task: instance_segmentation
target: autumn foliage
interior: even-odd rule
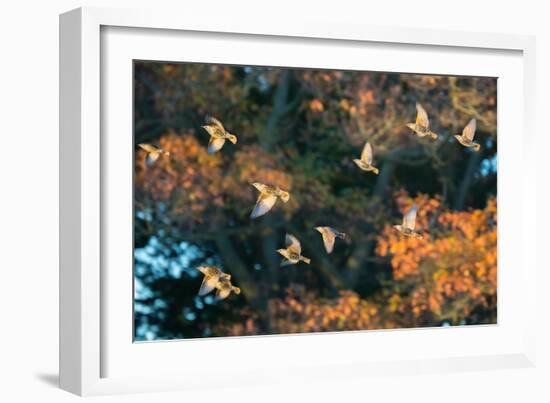
[[[490,199],[485,209],[462,212],[443,210],[439,199],[422,195],[415,197],[420,213],[416,223],[419,228],[427,232],[421,240],[402,237],[388,225],[379,238],[376,250],[377,254],[390,257],[393,277],[399,285],[389,298],[390,311],[405,316],[412,326],[423,326],[436,322],[446,321],[451,324],[466,324],[477,310],[496,311],[497,269],[497,220],[495,199]],[[402,193],[398,198],[398,204],[403,209],[411,205],[412,201]]]
[[[379,256],[390,257],[393,281],[382,297],[362,298],[352,290],[341,290],[336,298],[318,298],[316,291],[307,291],[303,286],[293,286],[287,289],[284,298],[271,299],[268,306],[271,319],[271,331],[278,333],[293,333],[394,328],[425,326],[445,323],[453,325],[475,323],[476,316],[484,312],[496,312],[497,269],[496,254],[496,202],[492,198],[485,209],[460,212],[442,210],[440,200],[422,195],[412,199],[402,192],[397,197],[397,203],[404,211],[415,202],[423,213],[419,218],[418,225],[421,230],[429,228],[422,240],[401,237],[391,226],[387,226],[378,238],[376,251]],[[253,334],[257,326],[254,319],[250,319],[247,326],[231,326],[225,329],[229,335]],[[489,317],[489,321],[494,321],[497,317]]]
[[[137,340],[285,333],[402,328],[430,326],[497,323],[496,86],[495,79],[322,70],[135,62],[135,121],[134,232],[135,250],[135,327]],[[202,264],[218,265],[243,292],[221,301],[196,295],[202,279],[195,268]],[[288,203],[278,202],[266,216],[251,221],[249,216],[258,195],[251,182],[274,183],[291,194]],[[220,152],[207,154],[208,135],[201,126],[207,113],[220,118],[227,130],[238,135],[238,144],[226,144]],[[284,246],[284,234],[295,234],[312,263],[282,268],[276,249]],[[430,115],[433,129],[441,135],[437,141],[417,138],[404,126],[415,118],[415,103],[420,101]],[[452,138],[474,116],[479,124],[475,139],[482,144],[479,154],[463,147]],[[423,239],[406,238],[393,228],[414,203],[418,209],[416,228]],[[367,140],[373,144],[375,165],[381,169],[379,175],[361,171],[353,163]],[[333,254],[327,255],[315,226],[328,225],[348,234],[346,240],[337,239]],[[153,143],[170,153],[149,165],[139,143]]]

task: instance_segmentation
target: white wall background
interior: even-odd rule
[[[81,5],[120,7],[184,7],[200,10],[206,19],[211,12],[228,16],[244,13],[252,18],[280,19],[281,23],[290,18],[315,18],[377,25],[402,26],[529,34],[537,35],[538,113],[538,160],[523,170],[537,170],[541,178],[548,178],[548,140],[546,120],[550,106],[548,100],[550,65],[550,24],[545,2],[533,0],[514,2],[467,0],[456,2],[417,0],[399,0],[370,2],[346,0],[247,2],[243,0],[190,2],[161,0],[152,1],[136,0],[88,1],[57,0],[10,0],[0,4],[0,133],[2,144],[0,163],[0,337],[0,401],[72,402],[78,398],[57,389],[58,325],[58,48],[58,14]],[[237,401],[242,402],[301,401],[443,401],[447,402],[482,401],[548,402],[550,374],[550,299],[546,290],[549,278],[545,271],[539,274],[539,302],[538,365],[536,369],[491,371],[486,372],[353,379],[346,383],[312,384],[289,388],[266,387],[171,393],[93,398],[95,402],[180,402]],[[549,226],[549,219],[541,213],[549,203],[548,187],[540,187],[538,201],[541,224],[538,234],[539,253],[542,258],[545,246],[543,229]]]

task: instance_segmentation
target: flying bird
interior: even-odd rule
[[[199,290],[198,295],[203,296],[209,293],[215,289],[221,281],[229,281],[232,276],[226,273],[214,266],[201,266],[197,268],[204,276],[203,281]]]
[[[365,171],[371,171],[376,174],[380,173],[378,169],[372,165],[373,157],[373,150],[371,145],[368,141],[364,147],[361,154],[361,158],[353,160],[357,166],[361,169]]]
[[[393,227],[398,231],[405,236],[410,237],[417,239],[422,239],[423,237],[419,233],[414,231],[416,219],[417,209],[416,205],[412,205],[414,206],[403,216],[403,221],[402,225],[394,225]]]
[[[220,150],[224,145],[226,140],[228,140],[235,145],[237,142],[237,137],[231,133],[227,132],[221,122],[217,119],[208,115],[205,119],[206,125],[201,126],[210,134],[210,139],[208,147],[208,153],[212,154]]]
[[[170,155],[170,153],[156,146],[150,144],[142,143],[137,145],[144,150],[147,153],[146,162],[149,165],[153,164],[161,155],[168,156]]]
[[[420,103],[416,104],[417,115],[415,123],[409,123],[405,125],[412,130],[417,136],[422,137],[430,136],[433,139],[437,139],[438,135],[429,129],[429,124],[430,126],[429,119],[427,113]]]
[[[276,251],[284,257],[283,261],[281,262],[281,266],[285,266],[293,264],[297,264],[298,262],[302,261],[307,264],[310,264],[311,260],[301,255],[301,245],[297,238],[290,234],[286,234],[285,239],[286,249],[279,249]]]
[[[464,128],[462,134],[453,136],[458,140],[459,143],[468,148],[473,148],[477,152],[480,148],[480,144],[473,142],[474,137],[476,129],[476,119],[474,118],[469,121],[469,122]]]
[[[216,287],[216,300],[222,300],[226,298],[233,292],[237,295],[239,295],[241,291],[239,287],[233,286],[229,278],[223,277],[217,282]]]
[[[320,226],[314,228],[321,233],[326,251],[328,254],[332,253],[334,246],[336,237],[343,239],[346,239],[346,234],[338,231],[330,227],[324,226],[326,227]]]
[[[261,216],[265,214],[273,207],[279,197],[284,203],[287,203],[290,197],[289,193],[280,189],[278,186],[273,187],[273,186],[263,184],[258,182],[251,183],[260,193],[257,200],[256,204],[250,216],[253,219]]]

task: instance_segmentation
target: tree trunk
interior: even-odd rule
[[[346,280],[352,287],[355,286],[360,276],[361,271],[367,268],[371,251],[374,246],[374,240],[369,240],[364,244],[356,245],[352,253],[348,258],[346,264]],[[373,195],[381,200],[384,198],[385,191],[393,175],[397,163],[395,157],[398,153],[394,155],[389,155],[385,160],[380,171],[376,184],[374,188]]]
[[[278,141],[277,131],[276,130],[281,120],[287,112],[289,87],[290,81],[290,72],[286,69],[281,72],[273,97],[273,107],[270,115],[268,118],[265,130],[260,135],[260,145],[265,151],[270,152]],[[263,234],[262,243],[262,251],[267,273],[267,281],[272,287],[278,285],[279,262],[275,252],[280,243],[274,230],[275,216],[272,212],[261,219],[264,220],[266,229]]]
[[[221,235],[215,238],[216,246],[225,266],[230,268],[230,273],[236,281],[235,285],[240,287],[246,299],[255,305],[259,305],[260,294],[258,292],[258,288],[249,274],[246,266],[236,251],[230,238],[225,235]]]
[[[282,242],[277,242],[275,227],[272,225],[273,221],[273,215],[265,217],[267,226],[265,228],[262,233],[262,252],[267,274],[267,281],[270,286],[270,291],[278,287],[279,275],[279,260],[276,251],[279,247],[282,247]]]
[[[273,108],[267,122],[265,130],[260,135],[260,144],[264,150],[269,152],[277,142],[275,131],[280,121],[284,116],[287,111],[288,97],[290,78],[290,71],[286,69],[281,72],[276,90],[273,97]]]
[[[474,174],[478,167],[481,160],[481,152],[475,152],[471,154],[457,195],[454,207],[457,210],[463,210],[466,200],[472,181]]]
[[[288,224],[288,231],[298,236],[298,238],[307,251],[306,257],[309,257],[316,266],[321,272],[329,284],[335,294],[341,289],[346,289],[350,287],[346,280],[331,262],[324,251],[314,244],[313,240],[302,232],[298,230],[294,225]]]

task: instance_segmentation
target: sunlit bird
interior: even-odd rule
[[[267,213],[273,207],[279,197],[285,204],[289,200],[290,196],[289,192],[284,191],[277,186],[275,187],[257,182],[250,184],[255,187],[260,193],[257,200],[256,204],[250,216],[253,219],[261,216]]]
[[[279,249],[276,251],[284,257],[283,261],[281,262],[281,266],[296,264],[302,261],[307,264],[310,264],[311,260],[301,255],[301,245],[297,238],[290,234],[286,234],[285,239],[286,249]]]
[[[330,227],[324,226],[326,227],[320,226],[314,228],[321,233],[326,251],[328,254],[332,253],[334,246],[335,242],[335,238],[339,238],[344,239],[346,238],[346,234],[338,231]]]
[[[144,143],[138,144],[138,146],[143,149],[147,153],[146,162],[149,165],[153,164],[161,155],[168,156],[170,155],[170,153],[156,146],[150,144]]]
[[[416,205],[412,205],[414,206],[403,216],[403,221],[402,225],[394,225],[393,227],[403,235],[417,239],[422,239],[422,235],[414,231],[415,227],[416,219],[417,209]]]
[[[232,292],[239,296],[241,291],[239,287],[233,286],[229,278],[221,277],[215,286],[216,290],[216,300],[222,300],[228,297]]]
[[[466,126],[465,126],[461,135],[457,135],[453,136],[458,140],[459,143],[468,148],[473,148],[477,152],[480,148],[480,144],[473,142],[474,137],[476,129],[476,119],[472,118]]]
[[[210,139],[208,147],[208,153],[212,154],[220,150],[224,145],[226,140],[228,140],[235,145],[237,142],[237,137],[231,133],[227,132],[221,122],[217,119],[208,115],[205,119],[206,125],[201,126],[210,134]]]
[[[416,105],[417,115],[415,123],[407,123],[406,126],[412,130],[417,136],[422,137],[430,136],[433,139],[437,139],[438,135],[429,129],[430,124],[428,116],[426,111],[419,102]]]
[[[220,281],[229,281],[232,276],[226,273],[214,266],[201,266],[197,268],[204,276],[203,281],[199,290],[198,295],[203,296],[209,293],[215,289],[218,285]]]
[[[371,145],[368,141],[364,147],[361,154],[361,158],[353,160],[356,165],[361,169],[365,171],[371,171],[376,174],[380,173],[378,169],[372,165],[373,159],[373,150]]]

